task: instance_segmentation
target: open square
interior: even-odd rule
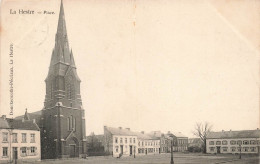
[[[128,157],[116,158],[109,156],[105,156],[89,157],[86,159],[71,159],[65,160],[67,159],[59,160],[44,160],[36,163],[43,164],[68,164],[72,163],[79,164],[83,163],[94,164],[170,164],[170,154],[160,154],[158,155],[136,156],[136,158],[132,157],[134,156]],[[197,153],[174,153],[174,164],[217,164],[221,163],[234,164],[258,164],[260,160],[259,161],[259,156],[253,155],[255,156],[243,155],[242,154],[242,159],[239,159],[239,155],[234,155],[230,154],[224,155],[212,155]]]

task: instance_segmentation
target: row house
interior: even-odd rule
[[[123,129],[122,127],[116,128],[108,127],[104,126],[104,148],[105,152],[109,152],[108,153],[113,155],[113,157],[126,156],[131,156],[136,154],[137,152],[137,136],[134,132],[130,131],[130,128]]]
[[[138,143],[138,155],[142,155],[155,154],[159,154],[160,152],[160,137],[155,136],[150,134],[145,134],[143,130],[141,133],[137,133]]]
[[[206,142],[206,152],[209,153],[228,153],[237,154],[241,152],[241,153],[245,154],[255,154],[260,152],[260,130],[258,129],[256,130],[248,130],[236,131],[232,131],[210,132],[207,137]]]
[[[114,157],[129,156],[138,155],[159,154],[160,150],[160,139],[147,135],[149,134],[144,134],[144,132],[134,132],[129,129],[131,128],[121,128],[123,127],[116,128],[104,126],[104,148],[105,152],[109,152]]]
[[[2,116],[0,119],[0,163],[4,163],[16,161],[37,161],[41,159],[40,133],[40,129],[39,128],[35,122],[35,120],[29,121],[23,120],[25,119],[19,120],[15,120],[6,118],[6,116]]]
[[[176,152],[184,152],[188,150],[188,137],[187,137],[180,132],[171,132],[169,130],[167,134],[165,134],[165,138],[167,138],[166,143],[168,147],[167,152],[170,152],[171,150],[171,139],[172,141],[173,147],[173,151]]]

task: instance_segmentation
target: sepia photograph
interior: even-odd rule
[[[234,164],[260,164],[260,114],[259,110],[260,96],[259,92],[260,50],[260,0],[254,0],[95,0],[0,0],[0,153],[0,163],[29,164],[69,164],[73,163],[104,164],[217,164],[221,163]]]

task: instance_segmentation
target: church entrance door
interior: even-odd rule
[[[76,157],[76,152],[75,145],[69,145],[70,149],[70,158],[72,158]]]

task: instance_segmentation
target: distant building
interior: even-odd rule
[[[17,120],[9,119],[4,116],[3,115],[0,119],[0,163],[4,163],[11,162],[17,159],[17,161],[37,161],[41,159],[41,153],[40,134],[40,130],[38,126],[35,122],[35,120]]]
[[[157,137],[150,134],[146,134],[143,132],[134,132],[130,130],[130,128],[123,129],[122,127],[116,128],[108,127],[104,126],[104,138],[105,142],[104,147],[105,145],[105,151],[109,152],[111,154],[115,157],[123,156],[142,155],[155,154],[159,154],[160,150],[160,138]]]
[[[155,154],[159,154],[160,152],[160,137],[161,135],[158,136],[157,134],[153,132],[146,134],[145,134],[143,130],[141,133],[135,133],[137,134],[138,146],[138,155],[144,155]]]
[[[173,137],[173,151],[178,152],[182,152],[187,151],[188,147],[188,137],[187,137],[180,132],[170,132],[170,131],[166,134],[170,137]],[[169,148],[168,148],[169,150],[171,149]]]
[[[169,135],[165,134],[162,133],[161,137],[160,148],[160,153],[169,153],[171,150],[171,145],[172,137],[169,137]]]
[[[115,157],[124,156],[129,156],[133,155],[137,153],[137,137],[136,133],[132,132],[129,128],[125,129],[121,128],[123,127],[116,128],[108,127],[104,126],[104,137],[105,145],[104,143],[105,151],[110,153],[111,154]]]
[[[240,149],[241,149],[241,153],[259,153],[260,139],[260,130],[258,129],[256,130],[251,130],[233,131],[229,131],[213,132],[209,133],[209,134],[206,140],[206,152],[209,153],[240,153]]]

